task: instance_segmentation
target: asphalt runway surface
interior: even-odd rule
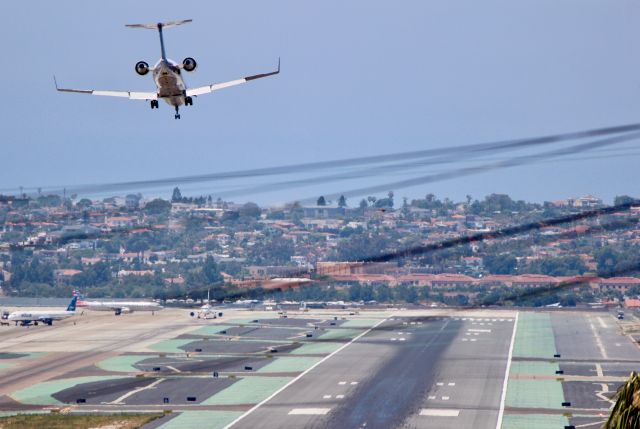
[[[424,428],[495,428],[513,325],[507,322],[497,323],[480,333],[471,322],[455,318],[395,318],[385,322],[319,365],[232,426],[234,428],[278,428],[282,427],[327,428],[390,428],[401,427]]]
[[[187,359],[179,357],[150,358],[136,364],[134,366],[142,371],[151,372],[151,371],[175,374],[175,369],[181,372],[185,372],[200,373],[204,372],[213,373],[214,371],[223,372],[242,372],[247,371],[246,367],[250,367],[252,371],[256,371],[272,362],[264,357],[228,356],[214,357],[198,356]],[[153,370],[160,367],[160,371]]]

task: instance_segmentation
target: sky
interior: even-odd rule
[[[26,187],[53,187],[152,179],[324,161],[528,137],[638,122],[640,109],[640,3],[628,0],[484,0],[407,0],[400,2],[365,0],[306,2],[291,0],[261,1],[171,2],[163,0],[127,2],[24,1],[3,4],[4,20],[0,28],[5,66],[0,69],[4,103],[0,104],[0,188],[4,191]],[[619,194],[638,196],[638,155],[620,157],[594,156],[574,162],[548,162],[497,170],[393,190],[397,196],[418,197],[430,193],[456,200],[505,192],[520,200],[541,201],[593,194],[609,201]],[[165,31],[167,55],[178,62],[189,55],[198,61],[198,70],[184,76],[188,86],[198,86],[273,70],[281,57],[282,74],[196,98],[193,107],[183,107],[181,120],[174,120],[172,108],[162,102],[158,110],[151,110],[147,102],[55,92],[53,74],[61,87],[153,91],[152,77],[136,75],[133,64],[142,59],[152,65],[159,57],[159,41],[154,31],[126,29],[123,24],[192,18],[194,23]],[[259,192],[230,199],[272,204],[396,181],[402,172],[354,180]],[[188,190],[209,195],[266,182],[264,177],[246,181],[201,183]],[[406,172],[406,178],[460,166],[452,165]],[[172,186],[143,191],[169,196]],[[637,148],[635,140],[623,146]]]

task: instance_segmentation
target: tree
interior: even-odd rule
[[[346,199],[344,196],[345,195],[341,195],[338,201],[338,206],[341,207],[345,207],[347,206]]]
[[[607,421],[603,427],[605,429],[630,429],[640,427],[640,376],[635,371],[631,373],[629,380],[619,388],[616,394],[616,402]]]
[[[366,209],[368,206],[367,200],[363,199],[362,199],[359,204],[359,208],[362,210]]]
[[[165,215],[170,213],[171,207],[171,202],[158,198],[156,198],[145,205],[144,210],[146,213],[154,215],[160,215],[164,214]]]
[[[513,255],[507,254],[500,254],[496,255],[488,255],[483,258],[483,262],[484,266],[489,273],[494,274],[514,274],[517,266],[517,259]]]
[[[177,202],[181,202],[183,197],[178,187],[175,187],[173,190],[171,201],[172,202],[176,203]]]
[[[216,283],[221,281],[222,277],[219,271],[216,263],[214,258],[210,255],[208,255],[205,260],[202,270],[202,274],[208,283]]]
[[[632,204],[637,201],[639,201],[630,196],[626,195],[621,195],[623,196],[616,196],[614,199],[614,205],[631,204]]]
[[[320,206],[326,206],[327,204],[324,196],[320,196],[317,201],[317,205]]]
[[[261,215],[261,210],[259,206],[255,203],[251,202],[248,202],[241,206],[238,211],[240,216],[243,217],[248,217],[257,218]]]

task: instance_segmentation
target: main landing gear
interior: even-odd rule
[[[151,109],[157,109],[159,107],[158,100],[152,100],[150,101]]]

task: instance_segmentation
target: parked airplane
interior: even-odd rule
[[[152,313],[163,309],[164,307],[153,301],[84,301],[81,296],[77,303],[77,306],[83,308],[94,311],[113,311],[117,317],[123,313],[131,313],[135,311],[151,311]]]
[[[16,325],[20,324],[23,326],[27,326],[31,324],[38,325],[40,322],[51,326],[54,320],[62,320],[75,315],[76,305],[78,297],[74,296],[71,301],[66,310],[40,311],[36,310],[32,311],[17,311],[10,313],[7,319],[10,321],[15,321]]]
[[[175,108],[175,119],[180,119],[179,106],[193,105],[193,97],[213,92],[222,89],[242,84],[257,79],[274,75],[280,73],[280,60],[278,60],[278,67],[276,71],[244,77],[239,79],[187,89],[180,70],[191,72],[197,68],[197,61],[191,57],[184,58],[182,65],[167,58],[163,37],[163,29],[173,27],[191,22],[191,19],[153,24],[130,24],[125,26],[131,28],[157,29],[160,37],[161,57],[154,67],[150,68],[148,63],[141,61],[136,63],[134,69],[139,75],[144,76],[151,71],[157,88],[156,92],[88,90],[59,88],[54,76],[54,81],[57,91],[80,93],[104,96],[124,97],[129,99],[150,101],[150,105],[152,109],[160,107],[157,100],[161,99]]]

